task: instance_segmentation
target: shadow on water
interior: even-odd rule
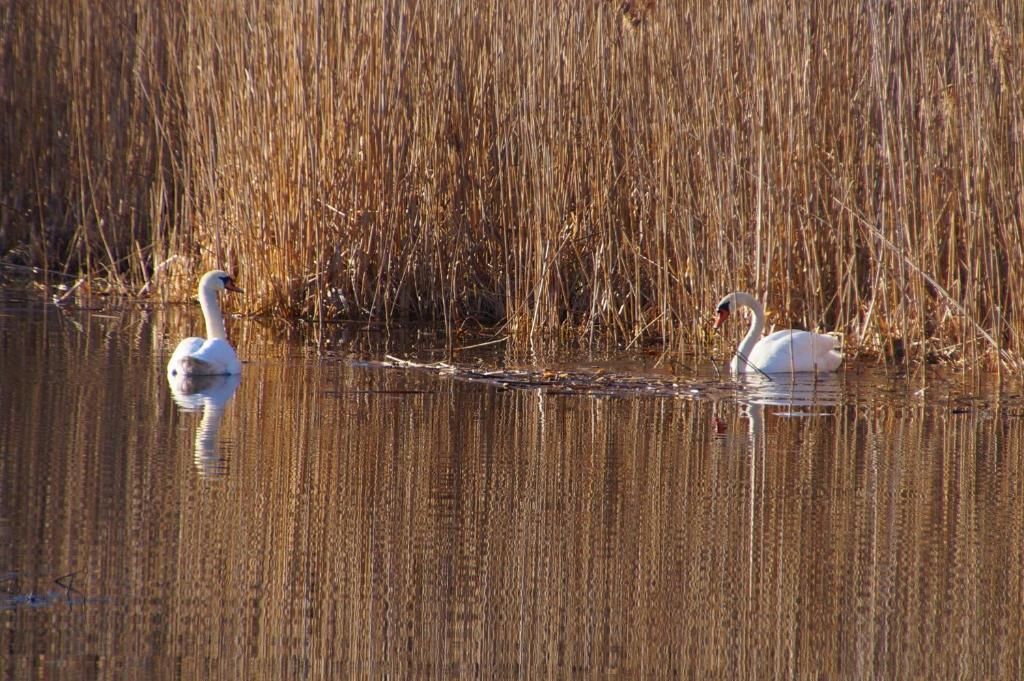
[[[49,575],[53,566],[74,566],[89,595],[104,596],[74,608],[55,607],[69,594],[45,578],[8,585],[0,614],[5,675],[10,678],[467,678],[610,676],[670,678],[1014,678],[1024,657],[1024,418],[1020,390],[933,372],[910,379],[853,367],[829,380],[758,383],[661,374],[653,391],[630,378],[648,366],[517,367],[497,354],[475,366],[482,379],[462,380],[457,373],[382,366],[385,354],[422,357],[436,337],[414,334],[400,343],[372,332],[310,345],[281,331],[233,319],[228,330],[246,364],[241,381],[169,387],[163,367],[176,341],[197,327],[193,309],[54,313],[51,307],[0,308],[0,575]],[[507,369],[500,382],[486,375],[494,366]]]

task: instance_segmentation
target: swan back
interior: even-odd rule
[[[754,347],[749,356],[750,364],[766,373],[795,373],[806,372],[825,373],[837,371],[842,361],[842,357],[836,350],[838,337],[797,330],[783,330],[772,334],[760,340]],[[748,367],[746,371],[755,371]]]

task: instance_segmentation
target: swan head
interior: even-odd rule
[[[200,292],[206,291],[217,292],[224,290],[241,293],[244,291],[237,286],[236,287],[233,277],[227,273],[221,270],[213,270],[204,274],[200,281],[199,288]]]
[[[752,310],[756,318],[763,320],[763,308],[756,298],[744,291],[733,291],[725,296],[720,300],[716,309],[717,317],[714,327],[716,329],[720,328],[725,322],[731,314],[736,312],[740,307],[746,307]]]
[[[716,311],[717,316],[713,328],[718,329],[725,323],[735,306],[734,301],[735,293],[730,293],[721,299],[717,306]]]

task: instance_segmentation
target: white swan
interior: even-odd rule
[[[753,318],[749,331],[741,342],[730,364],[732,373],[762,372],[767,374],[809,372],[823,373],[836,371],[842,361],[842,355],[837,351],[838,337],[797,330],[786,330],[778,331],[758,340],[764,327],[764,313],[762,305],[750,294],[743,292],[734,292],[725,296],[718,304],[715,328],[719,328],[733,311],[741,307],[749,307],[753,313]]]
[[[234,350],[227,340],[221,311],[216,294],[222,290],[242,292],[234,283],[233,278],[225,272],[217,270],[206,273],[200,280],[198,292],[207,330],[207,339],[193,337],[187,338],[180,342],[169,361],[167,369],[169,378],[178,374],[191,376],[214,375],[233,375],[241,373],[241,364]]]

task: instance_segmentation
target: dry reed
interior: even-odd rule
[[[249,311],[318,318],[433,319],[454,327],[467,321],[504,321],[518,339],[567,331],[583,341],[608,332],[623,343],[660,339],[680,347],[707,340],[705,316],[721,293],[746,288],[767,301],[772,322],[844,331],[848,347],[903,357],[973,362],[1000,354],[1012,365],[1023,355],[1024,231],[1024,8],[1019,2],[861,3],[738,1],[719,3],[372,3],[123,2],[4,3],[0,38],[0,253],[5,261],[87,273],[120,290],[180,298],[190,293],[197,273],[213,264],[237,269],[247,286]]]

